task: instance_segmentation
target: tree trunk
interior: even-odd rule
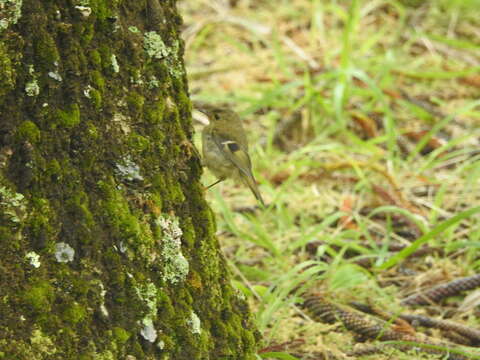
[[[201,166],[197,154],[191,147],[192,125],[183,58],[183,45],[179,37],[180,18],[176,11],[174,0],[22,0],[0,0],[0,355],[0,359],[189,359],[251,359],[258,338],[245,303],[231,287],[228,273],[215,236],[214,216],[204,199],[202,186],[199,181]]]

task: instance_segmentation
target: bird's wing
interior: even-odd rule
[[[251,168],[251,161],[247,151],[236,141],[220,133],[216,132],[213,135],[213,139],[216,145],[227,158],[229,160],[247,177],[252,177]]]
[[[215,133],[213,137],[215,143],[226,157],[227,157],[244,176],[241,176],[241,180],[249,187],[254,195],[260,202],[263,206],[266,206],[259,191],[251,169],[251,161],[247,151],[236,141],[229,138],[218,133]]]

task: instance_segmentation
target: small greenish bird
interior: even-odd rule
[[[205,114],[209,120],[209,125],[205,126],[202,132],[202,140],[203,162],[206,167],[218,178],[218,181],[209,186],[209,188],[228,178],[233,178],[240,181],[249,187],[257,200],[265,207],[265,204],[260,193],[253,175],[251,161],[248,152],[248,146],[246,134],[240,118],[235,112],[228,108],[203,104],[198,106],[198,110]]]

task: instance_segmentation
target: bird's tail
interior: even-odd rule
[[[247,175],[249,176],[243,176],[241,177],[244,183],[249,187],[256,199],[260,202],[263,207],[265,207],[265,203],[261,195],[256,182],[255,179],[251,173]]]

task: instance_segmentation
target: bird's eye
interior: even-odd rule
[[[215,120],[219,120],[220,117],[218,113],[214,113],[214,116]]]

